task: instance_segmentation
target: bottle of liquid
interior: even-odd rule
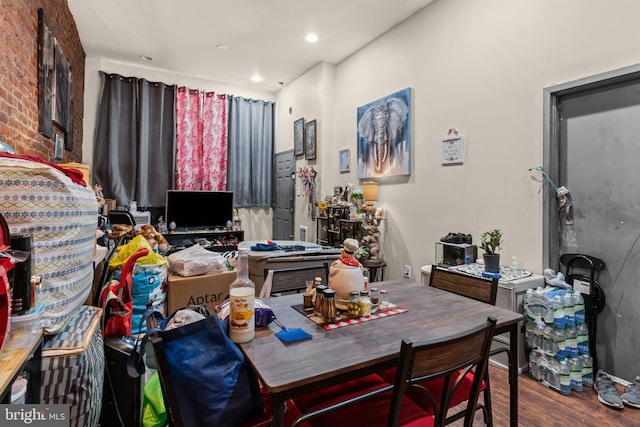
[[[545,379],[550,386],[557,391],[561,391],[560,368],[560,362],[553,358],[547,358],[547,368],[545,372]]]
[[[543,349],[544,337],[544,330],[545,326],[543,322],[539,320],[535,322],[534,329],[534,348]]]
[[[566,327],[574,326],[576,325],[575,316],[575,301],[573,292],[566,292],[563,298],[564,299],[564,303],[565,323]]]
[[[565,329],[567,337],[566,338],[566,347],[569,356],[575,358],[579,356],[578,348],[577,343],[577,331],[575,327],[570,327]]]
[[[580,291],[575,290],[574,293],[574,315],[576,324],[585,324],[585,312],[584,299]]]
[[[549,326],[545,326],[543,332],[543,349],[544,353],[550,356],[555,356],[558,350],[558,346],[554,338],[554,332],[553,328]]]
[[[528,288],[523,298],[523,310],[525,318],[525,321],[529,321],[533,320],[532,318],[527,311],[527,307],[531,304],[534,298],[534,291],[532,288]]]
[[[577,346],[579,354],[589,354],[589,333],[587,325],[583,323],[579,323],[576,328],[577,334]]]
[[[566,346],[566,333],[564,329],[554,329],[554,339],[557,345],[557,351],[555,357],[559,360],[564,360],[568,356],[568,352]]]
[[[529,373],[532,378],[536,380],[540,380],[540,367],[539,363],[540,359],[540,354],[538,350],[535,349],[531,351],[529,358]]]
[[[569,395],[571,391],[571,371],[568,364],[566,360],[559,361],[560,383],[560,392],[564,395]]]
[[[248,260],[247,248],[243,248],[238,250],[237,273],[237,278],[230,284],[230,308],[229,337],[235,343],[245,343],[250,341],[254,338],[255,332],[255,284],[249,279]]]
[[[372,306],[368,291],[364,290],[363,289],[360,293],[359,301],[361,312],[361,316],[370,316],[371,314],[371,306]]]
[[[551,301],[553,309],[554,315],[554,326],[559,329],[565,329],[564,299],[560,296],[556,296]]]
[[[582,377],[583,387],[587,387],[589,388],[593,387],[594,382],[593,375],[593,360],[589,354],[585,354],[581,356],[582,360]]]
[[[583,387],[582,376],[582,359],[579,357],[572,357],[568,359],[568,363],[570,370],[570,377],[571,389],[577,391],[582,391]]]
[[[526,322],[525,327],[525,342],[527,347],[530,348],[534,348],[535,344],[534,335],[535,322],[532,320],[530,320]]]

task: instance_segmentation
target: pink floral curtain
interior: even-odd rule
[[[227,154],[228,138],[227,115],[227,96],[179,87],[176,96],[176,190],[197,190],[224,191],[227,187]]]

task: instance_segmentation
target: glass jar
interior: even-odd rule
[[[370,293],[369,296],[371,300],[372,306],[372,312],[376,312],[378,310],[379,306],[380,298],[380,294],[378,288],[374,287],[370,289]]]
[[[359,299],[359,303],[361,314],[361,316],[370,316],[371,314],[371,306],[372,306],[368,291],[364,290],[360,291]]]
[[[347,313],[350,318],[355,318],[361,316],[361,311],[359,303],[359,291],[351,291],[350,294],[349,299],[347,303]]]
[[[382,289],[379,291],[380,295],[379,310],[381,311],[385,311],[389,309],[389,297],[388,290]]]

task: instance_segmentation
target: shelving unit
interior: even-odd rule
[[[319,216],[317,219],[317,243],[324,246],[335,247],[339,247],[344,239],[342,239],[342,234],[341,221],[348,221],[349,213],[349,207],[347,206],[331,205],[327,207],[326,216]]]

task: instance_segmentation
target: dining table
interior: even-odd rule
[[[390,304],[407,311],[397,310],[397,314],[368,319],[337,328],[326,328],[312,320],[295,308],[303,302],[303,294],[291,294],[263,300],[272,310],[279,321],[288,328],[299,328],[310,334],[312,338],[286,343],[274,336],[281,329],[274,321],[266,327],[257,328],[253,341],[239,345],[246,359],[257,375],[264,389],[271,395],[273,402],[273,426],[278,427],[284,426],[285,400],[396,366],[402,339],[407,338],[416,341],[443,339],[467,330],[485,321],[490,315],[497,319],[495,335],[509,333],[509,346],[514,360],[518,360],[517,336],[519,324],[523,317],[520,313],[501,308],[409,280],[402,279],[375,283],[377,288],[388,290]],[[516,362],[509,367],[510,387],[510,426],[518,426],[518,375]]]

